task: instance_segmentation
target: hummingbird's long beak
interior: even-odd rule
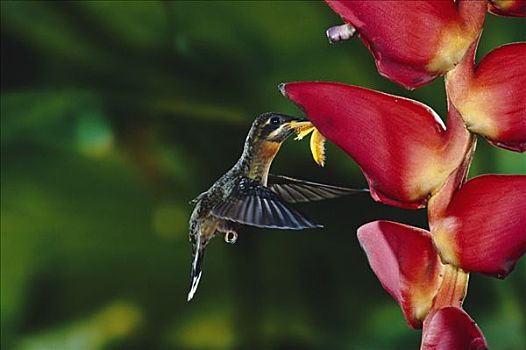
[[[308,119],[302,117],[298,117],[279,113],[275,113],[275,114],[280,116],[285,120],[287,121],[282,124],[286,129],[297,131],[299,127],[300,128],[305,128],[308,126],[312,125]]]
[[[283,115],[289,119],[289,120],[288,124],[292,124],[293,125],[298,123],[309,122],[310,122],[307,118],[301,117],[292,116],[288,115]]]

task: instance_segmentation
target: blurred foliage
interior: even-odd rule
[[[301,210],[327,227],[324,231],[289,232],[247,229],[233,248],[214,240],[209,251],[202,284],[193,303],[185,303],[191,254],[187,236],[188,201],[207,187],[236,161],[251,120],[259,113],[272,110],[296,114],[300,112],[275,90],[280,81],[309,80],[340,81],[419,99],[445,116],[446,103],[441,79],[411,93],[378,76],[370,54],[357,39],[335,47],[328,44],[323,31],[340,20],[321,2],[280,1],[264,2],[119,2],[103,1],[65,2],[1,1],[1,345],[3,349],[215,349],[300,348],[417,349],[420,333],[408,330],[396,303],[381,289],[354,237],[357,226],[374,219],[388,219],[426,227],[425,212],[400,210],[374,203],[366,194],[303,206]],[[524,298],[526,294],[526,266],[523,260],[505,282],[473,275],[466,307],[496,349],[526,349]],[[329,144],[327,168],[321,170],[311,161],[306,143],[287,142],[276,161],[272,172],[337,184],[366,185],[358,167],[339,150]],[[480,140],[471,173],[526,173],[525,156],[495,148]],[[488,16],[478,57],[500,44],[524,39],[524,21]]]

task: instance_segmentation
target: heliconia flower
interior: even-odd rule
[[[522,152],[526,150],[526,88],[526,43],[515,43],[505,45],[493,50],[483,58],[475,69],[474,60],[476,49],[476,44],[472,45],[456,69],[449,72],[446,77],[446,84],[447,94],[461,115],[470,131],[484,136],[494,145],[508,149]]]
[[[399,304],[409,325],[414,328],[422,328],[422,322],[431,308],[440,283],[441,263],[433,247],[433,243],[428,231],[409,226],[387,221],[377,221],[361,226],[358,231],[358,238],[362,247],[366,253],[371,267],[383,286]]]
[[[503,16],[522,17],[526,17],[526,1],[522,0],[488,0],[488,11],[494,14]]]
[[[371,267],[379,279],[382,285],[398,302],[409,325],[414,328],[423,328],[421,350],[447,350],[486,349],[487,345],[482,333],[473,320],[460,308],[465,295],[467,283],[467,274],[449,265],[442,265],[438,260],[430,233],[422,229],[387,221],[378,221],[362,225],[358,231],[358,237],[361,245],[366,253]]]
[[[526,251],[526,175],[484,175],[472,179],[465,183],[453,196],[447,206],[437,215],[434,211],[433,200],[429,204],[429,223],[435,244],[439,251],[443,261],[460,267],[466,271],[483,273],[503,278],[512,271],[517,261]]]
[[[453,265],[445,265],[441,264],[430,232],[422,229],[390,221],[375,221],[361,226],[358,230],[358,239],[367,256],[371,268],[383,286],[399,304],[408,324],[413,328],[421,328],[429,312],[447,306],[461,307],[465,296],[468,280],[468,274]]]
[[[351,26],[329,29],[328,34],[330,39],[344,40],[350,37],[355,30],[374,56],[379,73],[391,80],[409,89],[420,87],[450,70],[461,60],[468,48],[478,37],[482,29],[486,10],[486,2],[482,0],[473,0],[413,1],[402,3],[395,1],[378,1],[356,0],[352,1],[332,0],[324,1]]]
[[[454,307],[445,307],[432,312],[424,322],[423,332],[422,337],[421,350],[484,350],[488,348],[486,341],[480,329],[467,313],[460,308]]]
[[[322,135],[337,145],[358,163],[367,179],[373,198],[386,204],[407,208],[417,208],[425,206],[430,195],[440,189],[450,174],[461,165],[467,154],[471,150],[474,139],[467,130],[455,109],[450,107],[447,129],[433,110],[416,101],[359,87],[330,82],[299,82],[283,84],[279,87],[283,94],[298,105],[306,114]]]

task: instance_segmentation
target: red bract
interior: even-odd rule
[[[378,70],[385,77],[409,89],[417,88],[450,70],[461,60],[469,46],[474,42],[481,32],[487,5],[481,0],[438,1],[410,1],[401,3],[397,1],[352,1],[326,0],[326,3],[348,23],[354,27],[362,40],[374,56]]]
[[[421,328],[424,319],[431,307],[440,282],[439,277],[441,266],[439,259],[434,249],[429,232],[413,227],[385,221],[377,221],[362,226],[358,231],[358,238],[362,247],[366,253],[371,267],[379,279],[382,285],[400,305],[408,324],[414,328]]]
[[[358,229],[358,239],[367,256],[371,267],[383,286],[397,301],[401,307],[408,324],[414,328],[421,328],[424,321],[430,311],[437,310],[445,306],[451,306],[460,307],[465,296],[468,277],[466,273],[451,265],[441,265],[430,232],[413,227],[394,222],[382,221],[376,221],[364,225]]]
[[[283,94],[301,107],[322,134],[341,148],[359,164],[367,179],[374,199],[387,204],[408,208],[416,208],[425,206],[429,195],[438,190],[449,176],[462,162],[472,143],[472,138],[454,109],[450,109],[447,130],[434,111],[419,102],[358,87],[336,83],[318,82],[283,83],[280,88]]]
[[[488,0],[488,11],[492,13],[497,15],[517,17],[526,17],[526,1],[522,0]]]
[[[466,271],[479,272],[503,278],[512,271],[517,261],[526,251],[526,176],[484,175],[468,181],[453,197],[444,212],[436,216],[430,215],[430,226],[435,243],[441,254],[443,261],[461,267]],[[434,209],[432,202],[428,208],[431,213]]]
[[[429,315],[424,324],[422,339],[421,350],[483,350],[489,348],[482,333],[474,321],[462,309],[455,307],[446,307],[438,310]]]
[[[448,73],[446,81],[447,92],[453,103],[460,113],[470,131],[482,135],[495,145],[512,150],[521,152],[526,150],[526,88],[526,43],[515,43],[502,46],[492,51],[474,68],[475,43],[470,49],[456,69]]]

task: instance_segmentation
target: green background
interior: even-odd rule
[[[424,102],[445,117],[446,103],[442,78],[411,93],[377,75],[372,57],[359,40],[329,46],[323,31],[341,21],[323,2],[57,2],[1,1],[1,343],[3,349],[349,349],[418,349],[421,332],[408,329],[397,304],[380,286],[354,236],[358,226],[375,219],[389,219],[426,228],[426,211],[408,211],[377,204],[367,194],[299,206],[303,213],[326,226],[325,230],[289,231],[246,229],[233,247],[216,238],[209,247],[200,288],[191,304],[186,302],[191,257],[186,224],[192,208],[187,202],[208,187],[236,161],[251,121],[259,112],[276,111],[293,114],[301,113],[276,90],[279,82],[302,80],[338,81],[406,96]],[[506,281],[472,274],[465,308],[479,324],[493,349],[525,349],[526,345],[524,298],[526,291],[526,267],[524,259]],[[365,181],[355,163],[336,147],[328,145],[328,165],[322,170],[313,163],[306,142],[287,141],[274,164],[272,172],[334,184],[365,186]],[[480,139],[470,176],[485,173],[526,173],[525,156],[492,147]],[[525,38],[525,20],[488,16],[478,52],[479,58],[496,46]]]

